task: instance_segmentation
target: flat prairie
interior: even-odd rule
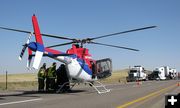
[[[8,90],[28,90],[28,89],[32,90],[37,89],[37,73],[24,73],[22,74],[8,74],[7,78]],[[112,72],[112,75],[110,77],[100,80],[99,81],[106,84],[107,83],[126,83],[127,81],[126,82],[126,78],[128,75],[128,70],[126,69],[122,70],[119,70]],[[5,90],[6,86],[6,75],[0,75],[0,90]]]

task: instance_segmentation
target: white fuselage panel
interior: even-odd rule
[[[66,67],[69,77],[74,78],[78,80],[85,81],[92,81],[92,75],[88,74],[81,66],[77,60],[77,58],[74,58],[66,56],[59,56],[56,58],[54,58],[66,64]]]

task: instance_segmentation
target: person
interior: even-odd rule
[[[92,61],[90,61],[92,70],[92,79],[95,79],[97,73],[96,72],[96,66],[94,62]]]
[[[45,83],[44,85],[45,78],[46,64],[45,62],[38,72],[38,91],[40,92],[44,91],[44,87]]]
[[[56,72],[57,78],[57,87],[59,90],[59,87],[65,83],[67,84],[62,88],[63,93],[65,91],[66,91],[70,90],[70,86],[69,79],[67,73],[66,68],[64,64],[61,64],[59,68],[58,68]]]
[[[49,67],[46,71],[47,71],[46,84],[46,91],[49,91],[51,88],[51,90],[55,90],[55,85],[56,71],[56,63],[55,61],[52,65],[52,66]]]

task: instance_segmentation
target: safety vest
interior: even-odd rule
[[[45,76],[45,69],[42,67],[41,67],[38,73],[38,78],[44,78]]]
[[[49,78],[55,78],[56,76],[56,66],[52,66],[50,67],[49,67],[47,75]]]

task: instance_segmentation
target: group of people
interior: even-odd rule
[[[55,62],[48,68],[46,68],[46,64],[45,62],[39,70],[38,73],[38,90],[39,92],[48,91],[57,91],[55,90],[59,89],[60,85],[64,85],[62,84],[67,83],[67,85],[62,89],[67,90],[69,89],[69,81],[65,66],[64,64],[61,64],[59,68],[56,71],[56,64]]]

